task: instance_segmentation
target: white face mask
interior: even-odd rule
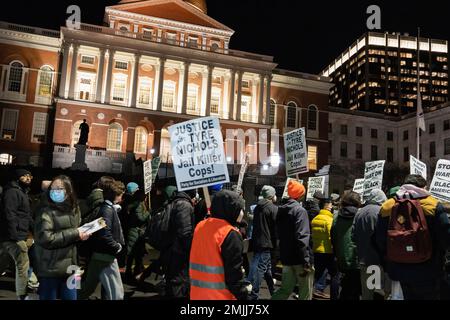
[[[242,220],[244,216],[244,212],[242,209],[236,221],[238,222],[236,223],[240,223]]]

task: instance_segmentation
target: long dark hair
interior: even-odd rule
[[[71,211],[76,208],[77,204],[77,200],[75,192],[73,188],[71,179],[67,176],[63,175],[59,175],[52,180],[47,191],[47,196],[50,206],[61,210],[67,210],[67,209]],[[50,192],[52,184],[57,180],[61,180],[63,184],[65,189],[66,194],[66,198],[64,202],[60,204],[56,203],[54,203],[52,199],[50,197]]]

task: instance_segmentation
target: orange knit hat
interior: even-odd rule
[[[302,184],[297,181],[293,180],[291,180],[288,185],[288,193],[289,197],[296,200],[303,196],[305,193],[305,188]]]

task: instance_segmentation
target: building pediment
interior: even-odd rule
[[[117,5],[107,7],[106,10],[107,14],[109,9],[123,11],[140,15],[175,21],[195,25],[231,32],[233,32],[233,30],[222,24],[191,5],[181,0],[145,0],[147,1],[142,1],[127,3],[120,3]]]

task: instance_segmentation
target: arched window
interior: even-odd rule
[[[287,104],[286,117],[286,127],[292,128],[296,128],[297,126],[297,105],[296,103],[291,101]]]
[[[72,143],[71,147],[75,147],[76,143],[77,145],[79,140],[80,134],[80,129],[79,131],[80,124],[84,121],[80,120],[74,123],[72,130]]]
[[[45,66],[40,69],[39,75],[38,88],[38,95],[41,96],[46,97],[50,97],[52,92],[53,73],[53,69],[49,66]]]
[[[316,106],[312,105],[308,107],[308,124],[307,129],[309,130],[316,131],[317,129],[317,125],[318,109]]]
[[[8,91],[20,93],[21,91],[22,82],[23,74],[23,64],[17,61],[16,61],[12,63],[11,62],[10,68],[8,82]]]
[[[134,152],[138,154],[146,154],[147,150],[147,143],[148,133],[145,127],[140,126],[135,129],[135,135]]]
[[[121,152],[122,150],[122,136],[123,130],[121,125],[117,123],[111,123],[108,129],[107,138],[107,147],[106,147],[108,151],[114,151]]]
[[[171,156],[171,149],[170,136],[169,131],[165,128],[161,130],[161,137],[160,150],[160,154],[161,162],[164,163],[170,162]]]
[[[276,110],[276,103],[272,98],[270,101],[269,119],[269,123],[270,125],[274,125],[275,124]]]

